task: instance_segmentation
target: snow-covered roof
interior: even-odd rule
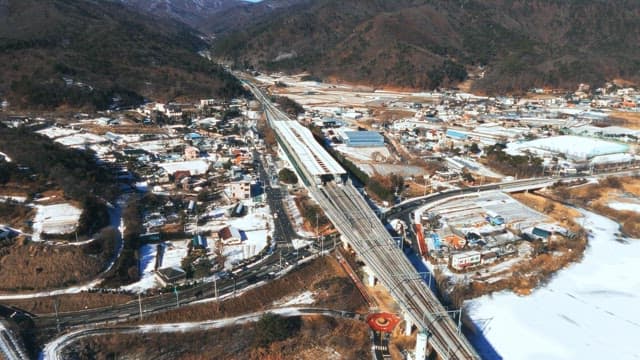
[[[509,149],[519,151],[527,149],[536,149],[550,152],[563,154],[575,159],[589,159],[597,156],[622,153],[626,153],[629,149],[628,145],[593,138],[569,135],[560,136],[538,139],[526,142],[509,144]]]
[[[161,167],[165,169],[168,173],[172,174],[178,171],[189,171],[191,175],[200,175],[205,174],[209,167],[209,163],[203,160],[191,160],[193,161],[172,162],[157,164]]]
[[[594,157],[590,160],[591,164],[602,164],[623,163],[630,162],[636,159],[636,156],[626,153],[616,153],[618,154],[603,155]]]

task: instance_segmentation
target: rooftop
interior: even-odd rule
[[[292,148],[292,150],[307,167],[312,175],[316,176],[340,174],[347,174],[337,161],[332,158],[327,151],[323,149],[321,145],[316,141],[310,131],[295,121],[274,121],[273,123],[277,130]]]

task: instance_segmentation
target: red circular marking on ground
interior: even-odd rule
[[[389,313],[375,313],[367,316],[367,322],[372,329],[376,331],[391,333],[395,327],[400,321],[399,317],[393,314]]]

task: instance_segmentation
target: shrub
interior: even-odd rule
[[[281,169],[278,175],[280,181],[287,184],[294,184],[298,183],[298,178],[295,172],[287,168],[282,168],[284,169]]]
[[[298,317],[291,317],[287,318],[273,313],[265,313],[262,317],[256,324],[256,334],[255,341],[260,346],[267,346],[276,341],[284,340],[296,334],[299,330],[301,326],[301,319]]]

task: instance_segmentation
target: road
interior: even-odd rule
[[[0,321],[0,351],[4,357],[9,360],[28,360],[29,358],[26,354],[22,347],[20,343],[16,338],[13,333],[6,325],[4,321]]]
[[[283,201],[287,196],[287,189],[281,187],[276,184],[272,183],[273,174],[267,173],[268,164],[262,158],[258,152],[254,150],[253,155],[254,159],[259,159],[257,163],[261,181],[264,185],[264,191],[266,195],[267,201],[272,213],[275,214],[274,219],[274,238],[277,245],[285,245],[290,244],[291,240],[299,237],[294,228],[285,211],[285,207]]]
[[[84,328],[72,331],[61,336],[46,344],[41,355],[41,359],[46,360],[62,360],[61,353],[64,348],[77,341],[87,337],[104,335],[121,334],[152,333],[167,333],[178,332],[199,331],[215,329],[258,321],[265,313],[271,313],[286,317],[318,315],[340,318],[363,320],[362,315],[352,312],[316,308],[294,307],[286,307],[282,308],[276,308],[252,313],[234,317],[198,322],[175,323],[142,325],[121,327],[98,327]]]
[[[372,350],[375,360],[383,360],[392,359],[389,351],[389,340],[390,334],[386,333],[377,332],[372,330]]]
[[[516,192],[529,191],[543,188],[551,185],[559,181],[573,180],[581,178],[590,179],[599,179],[611,176],[634,176],[638,174],[639,169],[629,169],[625,170],[620,170],[610,171],[594,174],[579,174],[568,176],[559,176],[530,178],[506,182],[489,184],[458,189],[443,191],[407,200],[395,206],[383,213],[383,219],[403,218],[405,214],[429,203],[443,200],[455,196],[485,191],[496,190],[500,190],[506,192]]]
[[[327,216],[364,262],[388,290],[410,320],[420,328],[426,330],[430,335],[430,344],[440,356],[450,359],[480,359],[474,348],[462,334],[458,332],[455,324],[449,316],[441,316],[447,312],[419,275],[360,193],[348,182],[343,184],[328,180],[322,185],[311,185],[316,183],[305,163],[296,163],[295,156],[288,159],[293,162],[299,176],[308,187],[310,194],[321,206]],[[258,88],[246,80],[245,83],[262,104],[269,122],[277,133],[279,128],[272,123],[291,121],[283,112],[276,108]],[[288,154],[292,154],[296,148],[307,147],[299,138],[286,138],[286,134],[277,134],[278,139]],[[327,153],[314,154],[313,158],[327,158]]]

